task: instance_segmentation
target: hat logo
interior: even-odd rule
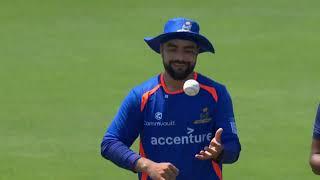
[[[191,22],[188,21],[184,23],[181,29],[177,30],[177,32],[190,32],[191,30],[192,25]]]

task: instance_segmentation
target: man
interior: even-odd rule
[[[184,18],[176,18],[168,21],[165,25],[163,34],[153,38],[145,38],[145,42],[156,52],[161,54],[165,71],[159,75],[132,89],[122,104],[118,112],[104,136],[101,145],[101,155],[119,166],[139,173],[139,179],[170,180],[176,179],[191,180],[222,179],[222,163],[232,163],[238,160],[240,150],[240,146],[235,123],[231,98],[224,86],[194,71],[198,54],[204,52],[214,52],[214,48],[208,39],[199,33],[199,26],[197,22]],[[194,79],[199,82],[201,89],[196,96],[185,95],[182,89],[184,82],[189,79]],[[135,153],[129,148],[138,136],[140,136],[140,154]]]
[[[310,164],[312,169],[314,173],[320,175],[320,104],[319,104],[317,113],[314,125],[313,138],[311,149]]]

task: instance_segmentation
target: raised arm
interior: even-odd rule
[[[222,156],[218,158],[221,159],[222,163],[232,163],[238,160],[240,154],[241,148],[241,147],[238,136],[237,131],[234,115],[232,101],[230,96],[228,92],[224,86],[219,93],[218,106],[216,118],[216,127],[215,131],[216,131],[220,128],[224,129],[221,135],[221,143],[223,147],[223,150],[221,155]]]

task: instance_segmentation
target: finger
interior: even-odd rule
[[[222,150],[223,149],[218,149],[214,147],[215,148],[206,148],[204,149],[212,154],[211,159],[216,159],[220,154]]]
[[[208,159],[212,157],[212,154],[206,151],[202,151],[201,150],[200,155],[204,156],[204,158]]]
[[[212,153],[208,151],[204,151],[205,156],[212,157],[214,155]]]
[[[170,178],[170,176],[168,172],[170,170],[164,170],[164,173],[161,174],[161,178],[163,178],[165,180],[169,180]]]
[[[201,150],[199,153],[200,155],[204,153],[204,150]]]
[[[216,138],[213,138],[210,143],[209,147],[212,148],[213,147],[217,147],[221,146],[221,143],[216,140]]]
[[[205,147],[205,151],[209,152],[213,155],[217,154],[219,152],[215,149],[217,148],[211,148]]]
[[[169,167],[164,170],[165,174],[163,174],[163,178],[164,176],[166,180],[170,180],[175,178],[176,176],[173,171],[173,169],[172,171]]]
[[[201,150],[203,151],[200,151],[200,155],[201,154],[205,156],[212,156],[212,153],[211,152],[206,150],[207,148],[208,150],[208,146],[204,147],[205,149],[204,150],[206,151]]]
[[[177,178],[173,177],[168,177],[170,178],[165,180],[175,180]]]
[[[205,155],[196,154],[195,157],[200,160],[206,160],[211,159]]]
[[[223,130],[224,129],[220,128],[216,131],[214,139],[217,139],[215,140],[219,143],[221,143],[221,135],[223,131]]]
[[[197,154],[195,156],[196,158],[202,160],[206,160],[211,158],[212,156],[213,155],[209,152],[207,152],[203,150],[202,150]]]
[[[196,154],[195,157],[200,160],[205,160],[204,156],[199,154]]]
[[[179,169],[174,166],[173,164],[169,164],[169,168],[171,169],[175,176],[178,176],[179,172]]]
[[[201,150],[199,154],[205,156],[205,151]]]

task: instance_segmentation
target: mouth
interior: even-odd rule
[[[185,63],[177,62],[173,62],[172,65],[173,67],[178,68],[184,68],[188,65]]]

